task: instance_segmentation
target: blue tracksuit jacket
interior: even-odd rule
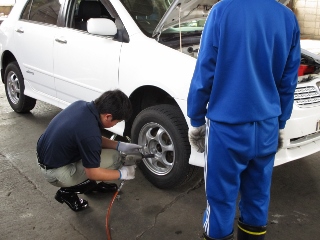
[[[293,95],[297,82],[297,69],[300,63],[300,33],[298,23],[292,11],[274,0],[222,0],[213,7],[207,19],[201,39],[200,49],[188,97],[188,115],[191,120],[191,125],[196,127],[205,124],[205,117],[215,121],[236,124],[264,120],[279,116],[279,129],[284,128],[286,122],[290,117],[292,111]],[[255,11],[258,7],[260,11]]]

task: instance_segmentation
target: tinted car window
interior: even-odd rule
[[[28,3],[22,14],[22,19],[34,21],[39,22],[56,25],[61,4],[60,5],[59,0],[33,0]]]
[[[69,17],[72,18],[68,20],[68,26],[79,30],[87,31],[87,21],[91,18],[104,18],[109,19],[113,21],[115,21],[115,20],[111,15],[109,12],[101,2],[102,1],[97,1],[93,0],[89,1],[85,0],[77,0],[71,7],[72,15]]]
[[[32,1],[29,1],[24,10],[22,13],[21,19],[23,19],[28,20],[29,18],[30,10]]]

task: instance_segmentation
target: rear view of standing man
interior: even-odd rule
[[[204,214],[203,224],[205,239],[233,239],[233,229],[238,193],[242,196],[239,203],[240,217],[238,223],[238,240],[259,240],[264,239],[266,233],[270,195],[271,180],[275,154],[277,150],[279,134],[290,117],[292,110],[295,89],[297,82],[297,74],[300,61],[300,33],[297,20],[291,10],[274,0],[222,0],[212,8],[205,25],[201,40],[200,49],[188,97],[188,114],[192,126],[189,130],[190,144],[200,152],[205,152],[205,166],[204,173],[207,202],[207,208]],[[206,139],[205,150],[203,142],[204,132]]]

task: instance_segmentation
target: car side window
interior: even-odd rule
[[[52,24],[56,25],[57,23],[59,12],[61,5],[59,1],[60,0],[30,0],[26,6],[23,12],[22,11],[21,19],[39,22],[48,24]]]
[[[98,0],[77,0],[73,3],[75,4],[72,9],[73,9],[73,13],[72,18],[73,18],[69,27],[84,31],[87,31],[87,21],[91,18],[106,18],[115,21],[115,19],[111,17],[110,13],[108,11],[102,3]]]
[[[29,1],[22,13],[21,19],[28,20],[29,18],[31,6],[32,1]]]

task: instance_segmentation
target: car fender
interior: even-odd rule
[[[119,79],[119,87],[130,95],[136,88],[147,85],[155,86],[163,90],[175,99],[179,99],[186,100],[188,95],[189,87],[193,73],[196,61],[197,60],[178,51],[165,46],[157,42],[156,40],[142,36],[142,34],[136,34],[131,38],[130,43],[124,43],[122,49],[120,58]]]

